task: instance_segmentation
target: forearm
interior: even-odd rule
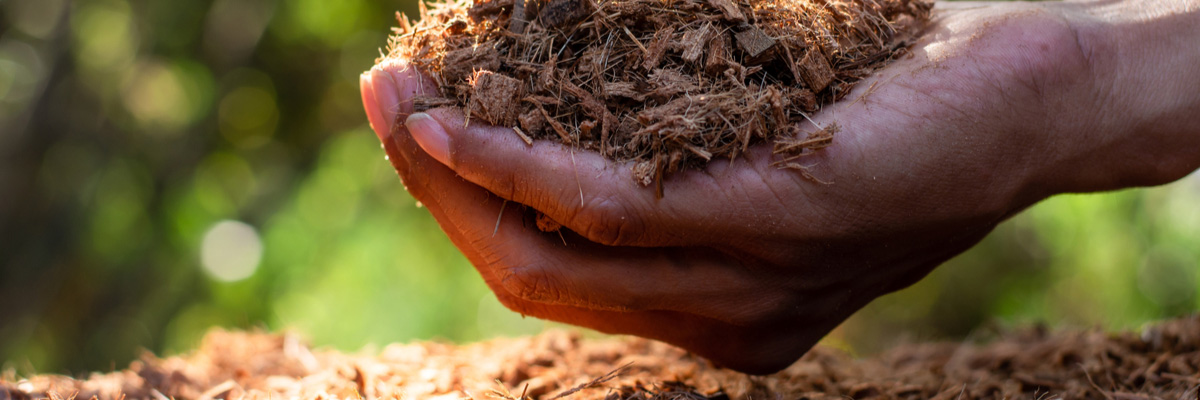
[[[1093,68],[1097,87],[1096,107],[1103,110],[1094,131],[1080,136],[1101,145],[1092,157],[1083,157],[1092,165],[1078,166],[1085,175],[1082,190],[1102,190],[1167,183],[1183,177],[1200,167],[1200,30],[1200,0],[1124,0],[1116,2],[1089,1],[1074,3],[1089,21],[1076,23],[1081,45]]]

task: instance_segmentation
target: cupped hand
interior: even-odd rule
[[[914,283],[939,264],[974,245],[1005,218],[1047,196],[1063,191],[1098,190],[1131,184],[1134,178],[1108,174],[1066,179],[1058,171],[1089,153],[1080,148],[1116,148],[1127,139],[1100,129],[1112,119],[1099,104],[1111,96],[1093,66],[1090,39],[1076,28],[1087,21],[1068,4],[959,3],[938,5],[931,25],[907,55],[858,84],[844,101],[823,108],[803,130],[835,123],[842,128],[831,146],[803,159],[811,175],[829,183],[815,183],[796,171],[774,168],[770,145],[763,144],[733,161],[715,160],[702,169],[667,176],[662,198],[633,180],[629,165],[552,142],[525,143],[508,128],[466,124],[459,111],[444,108],[411,115],[414,95],[437,92],[431,81],[399,60],[387,61],[362,77],[362,94],[369,118],[408,190],[430,210],[448,236],[467,256],[503,304],[524,314],[597,329],[658,339],[698,353],[725,367],[762,374],[788,366],[845,318],[875,298]],[[538,210],[567,228],[557,233],[543,233],[531,221],[523,206]]]

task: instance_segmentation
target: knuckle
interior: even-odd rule
[[[642,235],[641,221],[628,205],[605,196],[595,197],[580,210],[576,215],[575,225],[580,227],[580,233],[590,240],[597,243],[610,246],[621,246],[635,243]]]

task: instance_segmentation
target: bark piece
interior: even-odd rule
[[[676,70],[656,69],[649,76],[649,82],[654,88],[647,96],[662,102],[678,94],[693,91],[698,89],[695,78],[684,74]]]
[[[482,1],[476,0],[467,12],[468,16],[475,22],[479,22],[485,19],[499,14],[504,8],[512,6],[514,0],[492,0]]]
[[[708,0],[708,3],[719,10],[720,10],[726,20],[738,24],[748,22],[745,16],[734,2],[730,0]]]
[[[538,20],[543,27],[555,29],[560,29],[579,22],[591,14],[594,10],[595,6],[591,0],[552,0],[543,6],[538,15]]]
[[[529,134],[537,136],[542,134],[547,126],[546,120],[541,112],[539,111],[537,106],[530,106],[518,117],[518,121],[522,129]]]
[[[732,66],[736,63],[732,58],[728,36],[724,34],[717,34],[710,39],[708,45],[708,54],[705,66],[705,72],[712,76],[720,76],[724,71]]]
[[[464,81],[472,77],[474,72],[479,70],[494,71],[498,70],[500,66],[500,56],[498,51],[491,47],[468,47],[447,52],[443,60],[442,75],[445,80],[451,82]]]
[[[640,102],[645,100],[646,94],[641,91],[637,90],[637,86],[630,82],[613,82],[604,84],[604,89],[603,96],[610,99],[619,98],[629,99]]]
[[[816,48],[812,48],[807,52],[800,62],[796,63],[796,67],[801,78],[811,91],[819,93],[829,86],[835,78],[835,74],[828,61],[820,50]]]
[[[472,83],[471,98],[469,104],[469,109],[472,116],[482,119],[490,124],[508,127],[515,126],[520,110],[520,100],[523,95],[523,87],[522,82],[516,79],[487,71],[479,71],[473,76]]]
[[[531,22],[537,17],[539,0],[513,0],[513,9],[509,23],[509,30],[514,33],[519,34],[524,34],[529,22]]]
[[[814,93],[810,89],[794,88],[790,88],[787,92],[787,96],[789,101],[793,106],[797,107],[806,112],[816,111],[817,107],[817,99]]]
[[[773,55],[773,51],[777,41],[761,29],[756,26],[751,26],[743,31],[736,33],[735,36],[738,46],[746,53],[745,61],[755,65],[769,60]]]
[[[643,63],[643,68],[648,71],[654,70],[660,65],[667,51],[671,44],[675,29],[673,25],[656,32],[653,40],[648,47],[647,53]]]
[[[709,41],[714,34],[712,26],[709,22],[699,28],[691,30],[685,33],[680,44],[682,51],[681,57],[688,63],[695,64],[699,62]]]

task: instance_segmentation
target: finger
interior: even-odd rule
[[[373,71],[367,71],[360,76],[360,92],[370,127],[381,141],[385,140],[389,135],[392,123],[384,115],[378,104],[373,82],[374,76]]]
[[[415,140],[425,149],[464,178],[510,200],[529,205],[590,240],[604,245],[649,247],[704,245],[737,242],[741,234],[749,236],[760,234],[758,221],[781,217],[780,199],[764,177],[781,173],[769,165],[769,154],[751,152],[734,161],[716,160],[702,171],[683,171],[663,180],[665,195],[659,199],[654,189],[641,186],[632,176],[632,163],[615,163],[594,152],[579,150],[553,142],[539,141],[528,146],[506,127],[465,126],[461,113],[455,110],[438,109],[412,115],[407,122]]]
[[[370,125],[383,144],[395,139],[396,131],[402,127],[402,122],[413,110],[413,99],[419,96],[425,96],[437,93],[436,85],[430,80],[425,78],[401,61],[388,59],[360,76],[360,89]],[[413,158],[397,151],[397,147],[384,146],[387,151],[389,161],[405,181],[405,172],[410,166],[408,161]],[[408,140],[409,135],[405,132],[402,139]]]

